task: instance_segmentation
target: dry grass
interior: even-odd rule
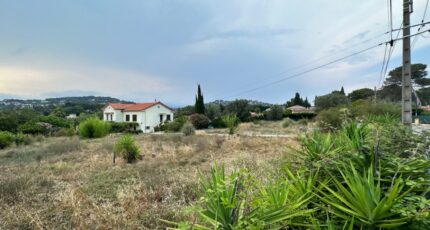
[[[203,136],[199,135],[186,137],[176,134],[164,135],[140,135],[135,138],[141,149],[145,159],[129,166],[117,158],[117,165],[112,165],[112,154],[114,143],[120,136],[112,135],[98,140],[81,140],[74,138],[48,138],[42,142],[0,151],[0,229],[164,229],[166,226],[162,219],[175,221],[190,218],[187,212],[200,197],[198,183],[199,172],[206,172],[214,162],[225,165],[229,170],[239,166],[251,167],[255,173],[263,175],[271,172],[279,159],[287,159],[291,146],[297,146],[297,142],[290,138],[234,137]]]

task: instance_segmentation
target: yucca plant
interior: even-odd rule
[[[349,169],[338,170],[342,176],[343,182],[339,181],[336,177],[332,177],[333,187],[323,184],[324,190],[320,190],[320,198],[326,205],[326,210],[347,221],[354,217],[355,224],[368,229],[377,228],[388,228],[400,226],[408,222],[408,218],[398,218],[392,211],[393,206],[406,195],[409,191],[401,193],[404,186],[404,182],[400,177],[396,179],[393,185],[389,191],[382,191],[380,177],[375,179],[372,167],[369,167],[367,171],[362,175],[358,173],[352,162]]]
[[[214,229],[233,229],[241,224],[243,218],[244,202],[242,195],[243,179],[239,173],[234,172],[228,177],[226,177],[224,167],[218,167],[214,166],[211,170],[210,176],[206,178],[202,177],[201,180],[201,185],[204,193],[203,204],[203,210],[199,212],[203,219],[210,223]]]
[[[277,229],[292,225],[303,225],[303,222],[308,219],[311,213],[315,211],[315,209],[309,209],[308,204],[313,195],[306,192],[298,197],[294,190],[289,187],[293,187],[289,181],[285,179],[279,179],[274,182],[259,186],[259,193],[253,204],[252,211],[247,216],[248,227],[257,227],[273,229]]]
[[[333,140],[335,138],[333,134],[329,133],[325,134],[320,132],[313,132],[312,134],[305,137],[301,139],[302,148],[300,152],[304,156],[306,161],[312,162],[320,160],[325,157],[336,154],[341,150],[338,148]]]

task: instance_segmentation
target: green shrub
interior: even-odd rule
[[[59,127],[64,127],[66,128],[71,126],[72,124],[73,123],[69,120],[65,118],[60,117],[52,115],[48,115],[50,116],[43,116],[39,118],[40,123],[41,122],[48,123],[54,126]]]
[[[58,130],[53,133],[54,136],[61,137],[66,137],[64,136],[70,137],[75,135],[76,134],[76,130],[72,128],[62,128]]]
[[[79,125],[79,135],[83,138],[98,138],[106,136],[109,132],[110,128],[109,124],[95,117],[86,120]]]
[[[26,134],[30,134],[34,135],[41,134],[47,134],[48,130],[47,128],[38,123],[32,122],[28,122],[24,124],[19,126],[18,130],[23,133]]]
[[[316,119],[317,122],[320,127],[326,130],[334,130],[340,128],[343,122],[340,109],[338,108],[331,108],[331,109],[320,111],[317,116]]]
[[[182,133],[186,136],[190,136],[195,134],[195,130],[194,126],[190,123],[185,123],[181,130]]]
[[[235,131],[239,123],[239,120],[235,114],[231,115],[229,115],[223,116],[223,121],[228,129],[230,135],[234,134]]]
[[[110,131],[113,133],[134,133],[138,130],[139,126],[139,124],[135,122],[110,122]]]
[[[182,116],[174,119],[173,121],[164,123],[161,127],[161,131],[170,132],[177,132],[181,131],[181,129],[187,121],[187,118],[183,116]]]
[[[203,129],[208,128],[210,122],[209,118],[202,114],[194,114],[189,117],[190,121],[196,129]]]
[[[291,126],[294,125],[295,122],[291,119],[289,118],[287,118],[283,120],[282,125],[283,128],[286,128]]]
[[[13,134],[7,131],[0,131],[0,149],[3,149],[8,147],[13,144],[14,140],[14,138]]]
[[[115,154],[117,154],[121,156],[125,159],[127,163],[132,163],[136,161],[139,157],[140,155],[140,151],[139,147],[135,144],[134,138],[130,135],[125,135],[116,143],[115,150]]]
[[[32,138],[30,136],[20,133],[19,133],[14,136],[14,140],[16,145],[28,145],[32,143]]]
[[[278,105],[274,105],[264,112],[265,119],[268,120],[274,120],[274,121],[278,120],[282,120],[282,119],[284,115],[284,109],[283,107]]]

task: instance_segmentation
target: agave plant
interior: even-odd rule
[[[375,179],[372,167],[369,167],[367,171],[362,175],[359,174],[351,162],[351,169],[339,170],[345,183],[343,183],[333,176],[334,188],[324,184],[324,191],[320,191],[322,201],[327,205],[326,210],[347,221],[354,217],[356,224],[369,229],[377,227],[382,228],[388,228],[400,226],[408,222],[408,218],[398,218],[392,211],[393,206],[406,195],[408,194],[410,190],[401,193],[404,186],[404,182],[400,177],[396,179],[393,185],[389,191],[383,191],[381,188],[381,181],[380,176]]]
[[[320,132],[313,132],[312,134],[301,139],[302,148],[300,152],[305,157],[307,161],[312,162],[320,160],[330,155],[333,155],[339,152],[340,150],[336,145],[334,141],[335,137],[330,133],[325,134]]]
[[[216,167],[216,166],[211,169],[211,175],[207,178],[201,178],[201,184],[204,194],[204,201],[203,210],[199,212],[201,216],[212,225],[214,229],[224,229],[228,230],[240,225],[243,218],[244,202],[241,191],[243,184],[242,178],[238,172],[234,172],[226,179],[224,167]]]

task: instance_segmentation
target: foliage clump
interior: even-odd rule
[[[3,149],[8,147],[12,145],[14,141],[14,137],[13,134],[7,131],[0,131],[0,149]]]
[[[230,135],[234,134],[236,129],[239,124],[239,120],[235,114],[231,114],[233,115],[227,115],[222,118],[223,121],[225,125],[228,129]]]
[[[134,139],[131,135],[127,134],[129,135],[125,135],[116,143],[115,148],[115,154],[122,156],[124,160],[128,163],[133,163],[137,160],[139,159],[140,154],[140,150],[138,146],[136,144]]]
[[[110,128],[109,124],[95,117],[91,117],[93,118],[88,118],[88,119],[79,124],[79,135],[83,138],[98,138],[106,136],[109,132]]]
[[[188,122],[186,123],[185,123],[181,129],[181,132],[186,136],[191,136],[195,134],[195,129],[193,125],[194,124],[192,124]]]
[[[198,113],[191,115],[189,118],[190,121],[196,129],[203,129],[208,128],[210,121],[208,117],[202,114],[199,114]]]

